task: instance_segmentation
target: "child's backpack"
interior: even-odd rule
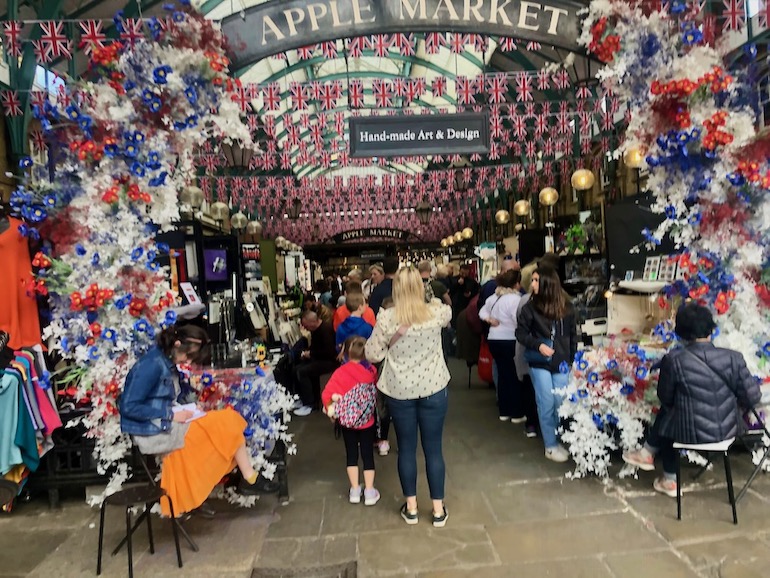
[[[337,401],[335,405],[335,413],[340,426],[350,429],[360,429],[373,418],[376,407],[376,386],[372,383],[360,383],[355,386]]]

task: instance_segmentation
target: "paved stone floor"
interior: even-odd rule
[[[156,555],[149,554],[145,532],[138,532],[135,543],[135,575],[140,576],[335,576],[346,563],[357,562],[357,576],[460,577],[696,577],[744,578],[770,576],[770,475],[761,475],[739,506],[739,526],[732,525],[721,466],[705,474],[697,483],[686,486],[683,520],[677,522],[675,501],[657,494],[651,489],[652,474],[642,472],[638,480],[565,480],[570,464],[558,465],[544,459],[540,439],[526,439],[520,427],[496,420],[493,391],[475,381],[469,391],[464,363],[452,362],[450,409],[445,435],[449,521],[444,529],[434,529],[429,523],[430,505],[422,468],[418,491],[425,518],[416,526],[406,526],[397,513],[402,501],[396,470],[396,453],[377,459],[377,483],[383,498],[374,508],[348,504],[343,443],[334,439],[331,425],[324,416],[315,414],[293,421],[299,452],[290,463],[291,504],[280,507],[274,498],[262,499],[254,509],[240,510],[217,503],[220,512],[215,520],[191,520],[185,525],[202,548],[195,554],[183,545],[184,569],[176,568],[169,523],[155,522]],[[42,498],[17,507],[11,516],[0,516],[0,577],[66,578],[95,575],[98,516],[79,500],[67,500],[60,510],[50,511]],[[108,513],[106,545],[117,544],[124,521],[118,509]],[[104,576],[127,576],[125,551],[113,558],[107,554]],[[740,485],[750,471],[748,455],[739,453],[733,458],[736,481]],[[696,470],[684,468],[685,480]]]

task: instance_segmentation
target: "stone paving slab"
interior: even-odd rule
[[[724,570],[737,561],[747,569],[752,566],[763,567],[765,575],[770,574],[770,526],[768,532],[762,536],[751,536],[728,539],[720,539],[704,541],[679,546],[679,550],[689,559],[692,565],[708,575],[723,575]]]
[[[627,578],[645,578],[654,577],[677,578],[697,578],[698,574],[690,567],[688,563],[669,551],[657,551],[615,555],[608,555],[604,560],[616,577]]]
[[[469,576],[476,578],[544,578],[548,577],[559,578],[615,578],[604,563],[597,558],[579,558],[572,560],[496,566],[450,571],[428,572],[417,574],[418,578],[465,578]]]
[[[357,537],[351,535],[335,536],[296,538],[266,539],[255,566],[261,569],[270,569],[291,567],[296,569],[321,567],[341,564],[357,559],[358,541]]]

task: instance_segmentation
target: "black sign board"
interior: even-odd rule
[[[489,153],[489,125],[488,112],[480,113],[461,113],[450,115],[422,115],[378,117],[353,117],[349,118],[350,138],[350,157],[389,157],[411,155]]]
[[[406,231],[396,229],[386,228],[372,227],[347,231],[337,234],[332,237],[335,243],[340,243],[348,241],[375,238],[385,238],[399,241],[406,240],[410,233]]]
[[[584,2],[565,0],[551,0],[529,1],[507,0],[270,0],[224,18],[222,28],[231,49],[234,70],[280,52],[334,39],[385,33],[436,32],[459,32],[512,37],[544,43],[573,51],[583,52],[577,41],[581,29],[579,11],[586,8]]]

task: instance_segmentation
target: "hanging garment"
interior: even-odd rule
[[[28,295],[27,290],[33,280],[30,255],[26,238],[19,233],[18,228],[22,221],[9,216],[10,227],[0,234],[0,262],[3,268],[3,281],[0,285],[0,330],[8,332],[10,336],[8,345],[12,350],[41,343],[41,333],[37,303],[34,295]]]
[[[17,429],[20,400],[19,396],[20,384],[18,379],[14,374],[3,373],[0,377],[0,475],[4,475],[14,466],[23,462],[20,448],[15,444]]]

